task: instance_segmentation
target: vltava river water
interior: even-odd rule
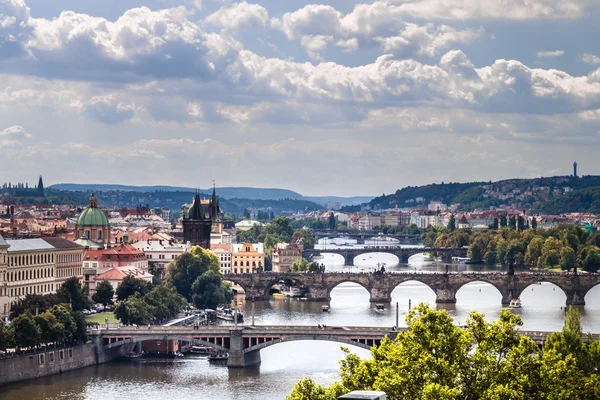
[[[2,388],[0,399],[73,400],[77,399],[96,400],[139,400],[157,399],[180,400],[197,399],[210,400],[233,399],[256,400],[282,400],[300,378],[308,375],[320,383],[329,384],[338,378],[338,361],[343,355],[337,343],[305,341],[278,344],[261,351],[262,364],[258,367],[230,371],[224,365],[210,365],[205,358],[185,358],[174,361],[150,360],[139,362],[116,362]],[[369,301],[369,293],[357,284],[343,284],[334,289],[330,303],[317,303],[288,299],[276,299],[255,303],[255,324],[308,325],[326,324],[332,326],[338,325],[391,326],[395,325],[395,311],[393,307],[382,312],[375,311]],[[522,316],[524,323],[523,330],[558,330],[562,328],[566,295],[552,284],[532,285],[522,295],[523,308],[513,311]],[[457,294],[457,304],[443,306],[459,323],[463,323],[472,310],[483,312],[489,320],[497,318],[502,307],[500,293],[489,284],[473,283],[462,288]],[[393,266],[398,261],[386,254],[370,254],[357,258],[353,267],[344,267],[342,257],[326,254],[322,261],[329,271],[366,271],[385,261],[387,271],[432,270],[443,270],[445,266],[426,263],[421,255],[411,258],[409,266]],[[414,305],[421,301],[430,303],[435,308],[435,295],[429,288],[417,282],[408,282],[399,286],[392,295],[394,305],[398,301],[400,314],[407,312],[409,299]],[[600,332],[600,286],[587,294],[585,308],[581,308],[583,326],[585,331]],[[237,302],[246,315],[246,323],[250,323],[251,305],[245,302],[243,296],[237,296]],[[367,358],[369,352],[358,348],[350,348],[358,354]],[[330,304],[330,313],[323,313],[321,309],[322,304]],[[404,326],[404,315],[400,315],[400,323]]]

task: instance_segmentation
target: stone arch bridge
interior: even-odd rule
[[[444,259],[449,261],[453,257],[466,257],[467,253],[467,248],[434,248],[412,247],[388,246],[371,246],[373,247],[353,248],[314,249],[308,249],[303,251],[303,257],[309,260],[323,253],[332,254],[338,254],[343,256],[345,261],[345,265],[354,265],[354,259],[362,254],[373,253],[385,253],[392,254],[398,257],[400,263],[406,264],[411,256],[423,253],[437,253]]]
[[[365,288],[369,293],[371,302],[383,303],[390,302],[393,289],[405,282],[412,281],[420,282],[430,287],[436,296],[436,303],[456,303],[456,294],[461,287],[472,282],[482,282],[489,283],[497,289],[502,296],[502,304],[509,304],[511,300],[519,298],[522,292],[531,285],[543,282],[550,282],[562,289],[567,298],[566,305],[585,305],[585,296],[589,290],[600,283],[600,274],[591,274],[579,275],[555,273],[523,273],[512,275],[498,272],[488,273],[387,273],[380,274],[366,273],[280,273],[267,272],[250,274],[225,274],[224,279],[239,285],[245,290],[247,299],[262,300],[268,300],[272,286],[283,280],[292,280],[302,283],[308,288],[307,299],[317,301],[326,301],[330,300],[331,291],[340,284],[347,282],[355,283]]]

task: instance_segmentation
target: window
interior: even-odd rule
[[[48,354],[49,363],[54,363],[54,352],[51,352],[49,353]]]
[[[68,349],[69,358],[73,358],[73,352],[71,348]]]
[[[59,358],[60,360],[64,360],[64,350],[60,350],[59,353]]]
[[[39,354],[39,364],[41,365],[45,364],[45,354]]]

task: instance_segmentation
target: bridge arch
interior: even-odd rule
[[[551,279],[541,279],[540,281],[531,283],[523,287],[519,294],[519,297],[523,303],[523,301],[525,296],[525,300],[531,296],[531,292],[535,293],[533,297],[535,300],[528,302],[526,300],[527,305],[536,305],[536,303],[542,301],[537,299],[539,298],[534,290],[539,289],[537,291],[547,289],[540,285],[546,283],[550,283],[553,287],[553,291],[561,292],[564,296],[563,300],[560,301],[556,300],[556,306],[563,306],[565,303],[564,299],[566,299],[566,303],[569,304],[569,290],[560,284],[555,281]],[[546,299],[545,302],[550,302],[551,304],[546,305],[552,305],[552,299]]]
[[[357,260],[359,265],[361,260],[362,261],[370,262],[370,258],[371,260],[374,254],[375,255],[380,258],[383,256],[390,259],[388,261],[384,261],[385,266],[395,266],[401,264],[401,257],[397,254],[393,253],[389,253],[384,250],[380,251],[369,249],[371,250],[359,254],[354,257],[351,265],[357,266]],[[372,268],[376,267],[376,264],[366,266],[366,268]]]
[[[365,339],[350,340],[345,338],[333,337],[325,335],[322,336],[318,335],[300,335],[296,336],[292,336],[279,338],[266,341],[249,347],[243,350],[245,354],[252,353],[260,350],[280,343],[296,341],[323,341],[334,342],[358,347],[369,350],[374,345],[379,344],[380,340],[371,338]]]
[[[417,304],[424,301],[433,304],[436,302],[436,297],[437,295],[435,289],[431,287],[428,283],[421,280],[417,277],[412,277],[394,283],[390,288],[390,295],[393,301],[399,297],[401,298],[403,303],[409,299],[411,300],[413,305]],[[408,285],[418,283],[413,288]],[[425,293],[422,292],[423,287],[427,288]]]
[[[596,307],[600,307],[600,282],[596,283],[598,284],[595,284],[585,291],[584,296],[586,303],[588,303],[588,295],[591,295],[591,297],[595,297],[596,302],[595,300],[594,304]]]
[[[339,286],[345,283],[350,283],[355,284],[361,287],[366,290],[366,291],[371,297],[371,292],[370,288],[363,283],[356,279],[349,277],[350,278],[340,280],[330,284],[327,287],[327,298],[331,300],[331,292]]]
[[[478,284],[485,284],[485,286],[491,286],[495,296],[496,294],[500,299],[500,303],[504,302],[503,299],[508,296],[505,295],[506,290],[503,291],[501,287],[499,287],[497,283],[491,280],[487,280],[485,279],[475,279],[470,281],[463,284],[456,290],[456,294],[455,295],[458,303],[459,293],[468,287],[472,287]],[[476,296],[471,296],[471,299],[476,301],[477,304],[484,306],[488,305],[485,301],[481,301],[482,295]],[[464,303],[468,304],[473,305],[473,301],[467,301]],[[510,298],[506,301],[510,302]],[[480,293],[482,288],[479,288]],[[497,302],[496,304],[492,305],[497,306]],[[464,298],[461,302],[463,303]]]

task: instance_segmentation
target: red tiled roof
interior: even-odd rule
[[[125,274],[117,268],[111,268],[111,269],[102,274],[97,276],[95,279],[96,281],[109,280],[122,280],[127,275]]]

